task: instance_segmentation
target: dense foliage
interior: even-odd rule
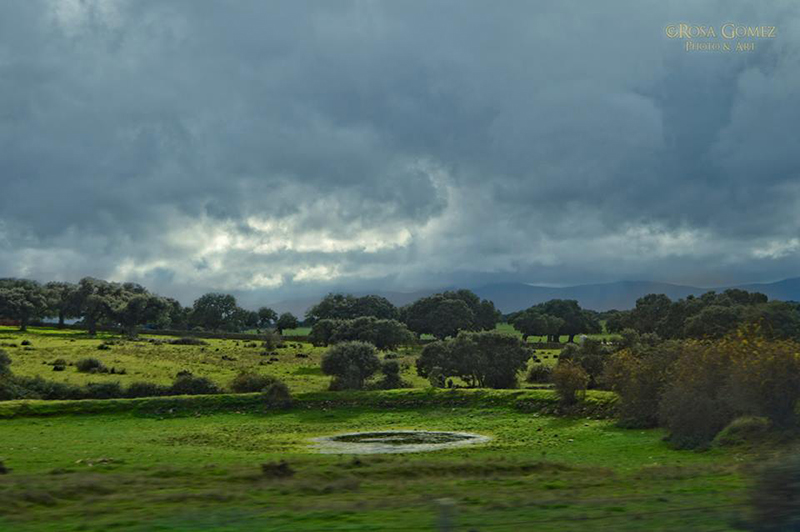
[[[426,345],[417,361],[417,373],[423,377],[437,376],[436,383],[442,378],[456,377],[462,379],[469,387],[513,388],[517,386],[517,375],[524,367],[530,357],[531,353],[518,338],[493,331],[469,332],[462,331],[454,338]]]
[[[449,337],[454,337],[462,330],[472,331],[489,330],[494,329],[501,316],[491,301],[481,299],[470,290],[446,291],[445,292],[420,299],[401,309],[400,314],[402,319],[409,329],[418,335],[429,334],[440,340]]]
[[[371,317],[389,320],[398,318],[398,310],[390,301],[383,297],[375,295],[369,295],[361,297],[356,297],[352,295],[334,294],[329,294],[306,312],[306,321],[312,324],[322,320],[348,320],[363,317]]]
[[[362,389],[367,379],[377,372],[380,368],[381,364],[374,346],[365,342],[351,341],[338,344],[330,348],[322,358],[321,367],[324,374],[332,376],[331,389]]]
[[[313,344],[326,346],[347,341],[359,341],[371,343],[381,350],[393,349],[401,345],[411,344],[414,340],[414,336],[403,323],[395,320],[379,319],[372,317],[361,317],[353,319],[342,320],[325,319],[317,321],[312,328],[309,339]]]
[[[509,315],[508,322],[523,335],[523,339],[532,336],[544,336],[551,342],[558,342],[560,336],[567,335],[570,343],[574,341],[574,337],[579,334],[587,334],[600,333],[602,328],[595,313],[581,308],[576,300],[568,300],[555,299],[533,306],[525,310]]]
[[[651,294],[637,300],[635,308],[629,311],[616,311],[608,315],[606,326],[610,332],[619,332],[629,327],[640,333],[656,333],[661,337],[667,339],[694,338],[720,338],[735,331],[743,324],[758,323],[765,337],[780,339],[800,339],[800,309],[797,303],[770,300],[763,294],[736,289],[729,289],[721,293],[709,292],[699,297],[691,296],[673,302],[664,294]]]

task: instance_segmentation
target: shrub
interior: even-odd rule
[[[586,338],[581,345],[569,344],[562,350],[559,356],[559,360],[572,360],[582,367],[590,378],[587,388],[597,388],[600,383],[600,378],[603,372],[604,366],[609,354],[606,348],[597,340]]]
[[[590,378],[586,371],[577,363],[571,360],[562,360],[556,366],[552,373],[552,378],[556,392],[560,400],[563,405],[572,405],[582,398],[589,383]]]
[[[667,439],[675,448],[684,449],[703,447],[709,444],[714,437],[733,417],[723,399],[713,396],[706,391],[683,383],[675,383],[663,395],[660,403],[659,414],[662,425],[668,429],[670,433]]]
[[[755,335],[755,331],[743,331],[739,337],[727,339],[721,342],[720,349],[730,352],[729,378],[724,394],[734,410],[743,414],[768,417],[776,426],[787,427],[796,423],[795,408],[800,397],[800,360],[798,356],[800,349],[797,344],[785,341],[768,341]]]
[[[52,370],[56,372],[60,372],[65,370],[66,368],[66,366],[61,364],[55,364],[51,367],[53,368]]]
[[[380,367],[380,361],[377,356],[375,346],[364,342],[353,341],[336,345],[327,350],[322,359],[321,366],[323,373],[332,376],[331,389],[362,389],[366,380],[374,374]]]
[[[713,441],[714,445],[721,446],[732,446],[758,442],[766,435],[771,427],[771,423],[766,417],[744,416],[735,419],[717,434]]]
[[[620,399],[617,407],[621,426],[643,428],[658,426],[659,406],[661,398],[668,381],[671,369],[680,352],[680,344],[670,342],[638,354],[631,349],[624,349],[609,356],[600,380],[605,387],[616,392]]]
[[[85,391],[82,387],[75,385],[47,380],[40,377],[15,377],[15,382],[22,390],[23,398],[36,398],[48,400],[82,399],[85,395]]]
[[[382,363],[380,370],[383,375],[383,377],[378,386],[382,389],[392,389],[408,387],[408,383],[404,382],[400,375],[401,368],[399,363],[394,360],[387,360]]]
[[[530,369],[526,377],[526,382],[536,384],[550,383],[552,380],[552,368],[549,366],[540,363],[538,364],[534,364]]]
[[[69,364],[67,362],[65,359],[61,358],[58,358],[54,360],[49,364],[56,366],[57,365],[61,366],[65,366]]]
[[[268,405],[283,406],[283,407],[290,406],[292,401],[292,397],[288,386],[282,381],[276,379],[270,384],[263,389],[263,397]]]
[[[282,460],[279,462],[269,462],[261,465],[262,473],[265,477],[272,478],[286,478],[294,476],[295,471],[286,461]]]
[[[275,377],[267,375],[263,375],[250,371],[243,371],[235,376],[228,387],[235,393],[245,393],[260,392],[277,380]]]
[[[122,388],[118,382],[109,382],[105,383],[88,383],[85,388],[85,397],[91,399],[106,399],[123,397],[124,396]]]
[[[800,395],[800,363],[797,344],[785,341],[770,341],[761,337],[758,329],[746,328],[722,340],[704,342],[692,341],[684,343],[679,358],[670,371],[670,383],[661,399],[660,416],[665,426],[673,432],[669,438],[680,447],[708,444],[716,433],[737,417],[745,415],[766,417],[777,427],[789,427],[797,422],[794,414]],[[701,420],[700,415],[708,416]]]
[[[125,397],[131,398],[146,397],[155,397],[168,395],[171,391],[170,387],[148,382],[134,382],[129,385],[125,391]]]
[[[111,348],[111,344],[105,342],[100,344],[97,347],[98,350],[110,350]]]
[[[21,341],[20,345],[24,346],[28,346],[32,345],[30,341],[28,340],[25,340]]]
[[[198,377],[193,375],[189,372],[182,372],[176,378],[170,388],[170,394],[179,395],[197,395],[214,394],[221,393],[219,389],[210,379],[203,377]]]
[[[168,342],[173,345],[191,345],[195,346],[202,345],[208,345],[208,343],[198,338],[192,337],[181,337],[183,338],[174,339]]]
[[[0,375],[0,401],[34,398],[39,398],[39,396],[35,394],[22,385],[14,378],[10,374],[5,376]]]
[[[750,499],[753,515],[748,527],[752,531],[765,532],[794,531],[800,530],[800,455],[792,454],[787,456],[781,456],[766,464],[759,473],[750,491]]]
[[[108,372],[108,368],[99,360],[95,358],[84,358],[78,361],[77,361],[75,365],[78,372],[87,373],[103,373]]]
[[[11,373],[10,367],[11,363],[11,359],[5,351],[0,349],[0,375],[5,375]]]
[[[276,349],[282,342],[281,336],[274,332],[268,332],[264,334],[264,339],[262,345],[265,349],[270,350]]]

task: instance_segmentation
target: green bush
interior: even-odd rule
[[[78,372],[87,373],[104,373],[108,372],[108,368],[99,360],[95,358],[84,358],[76,362],[75,366]]]
[[[733,446],[751,443],[756,443],[762,440],[769,431],[772,424],[767,418],[751,416],[743,416],[735,419],[717,434],[712,443],[717,446]]]
[[[378,388],[383,389],[391,389],[404,388],[410,386],[400,377],[401,368],[399,363],[395,360],[385,360],[381,365],[380,371],[384,376],[378,384]]]
[[[168,342],[173,345],[191,345],[195,346],[202,345],[208,345],[208,343],[198,338],[192,337],[181,337],[183,338],[174,339]]]
[[[269,375],[264,375],[249,371],[242,371],[234,377],[229,386],[234,393],[245,393],[260,392],[278,380],[274,377]]]
[[[91,399],[107,399],[125,397],[121,385],[117,382],[108,382],[106,383],[88,383],[85,388],[84,397]]]
[[[555,389],[562,405],[568,406],[577,403],[585,394],[586,389],[590,381],[589,375],[577,362],[570,360],[560,360],[556,366],[552,373],[552,378]]]
[[[170,387],[148,382],[133,382],[125,389],[125,397],[131,398],[148,397],[155,397],[169,395],[171,391]]]
[[[24,390],[24,396],[19,398],[35,398],[49,400],[60,400],[81,399],[85,397],[85,389],[76,385],[46,380],[40,377],[20,377],[13,377],[16,384]]]
[[[376,349],[373,345],[363,342],[353,341],[335,345],[326,351],[322,358],[321,367],[324,374],[332,376],[331,390],[349,389],[362,389],[366,380],[374,374],[380,367],[380,361],[377,356]]]
[[[589,338],[586,338],[581,345],[571,344],[566,345],[562,350],[559,356],[559,361],[564,361],[571,360],[581,366],[590,378],[587,388],[597,388],[600,383],[600,378],[609,355],[609,351],[600,341]]]
[[[673,342],[667,342],[656,347],[644,349],[623,349],[609,356],[600,379],[604,387],[616,392],[619,396],[618,411],[621,426],[644,428],[657,426],[659,419],[659,406],[663,392],[668,382],[671,369],[680,352],[680,344]]]
[[[526,377],[526,382],[534,384],[543,384],[552,382],[552,368],[549,366],[540,363],[538,364],[534,364],[530,369]]]
[[[262,347],[270,351],[275,349],[282,344],[282,340],[281,336],[274,332],[269,331],[269,332],[264,333],[264,339],[262,345]]]
[[[286,407],[291,405],[292,401],[291,393],[287,385],[281,381],[276,379],[265,388],[264,387],[263,394],[264,400],[268,405]]]
[[[198,395],[215,394],[220,393],[220,389],[209,379],[204,377],[198,377],[193,375],[189,372],[181,372],[176,378],[170,388],[170,395]]]
[[[0,349],[0,375],[5,375],[11,373],[10,367],[11,363],[11,359],[9,355],[5,351]]]
[[[0,375],[0,401],[16,400],[21,399],[35,399],[40,397],[18,382],[12,375],[8,374],[9,375]]]
[[[705,390],[694,387],[685,383],[677,383],[670,386],[660,400],[659,415],[662,425],[668,429],[670,433],[667,440],[677,449],[688,449],[707,446],[718,432],[723,429],[733,416],[722,398],[713,396]]]

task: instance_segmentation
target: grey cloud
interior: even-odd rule
[[[800,200],[798,143],[800,15],[793,2],[535,2],[329,2],[54,2],[35,0],[0,5],[0,274],[43,278],[126,277],[190,298],[206,289],[229,289],[267,297],[354,285],[410,288],[505,279],[560,283],[637,278],[692,282],[768,280],[797,274]],[[680,42],[665,39],[664,25],[682,20],[719,24],[728,20],[779,25],[779,37],[749,54],[685,53]]]

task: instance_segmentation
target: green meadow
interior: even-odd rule
[[[325,407],[326,401],[302,399],[289,410],[268,410],[255,404],[226,412],[166,410],[71,416],[19,417],[0,421],[3,460],[13,472],[0,476],[0,530],[104,531],[111,530],[434,530],[442,499],[452,502],[459,530],[568,530],[582,528],[617,530],[725,530],[740,517],[751,452],[714,450],[702,453],[670,450],[662,440],[661,430],[620,430],[609,420],[547,417],[487,399],[508,393],[495,392],[482,399],[451,407],[378,407],[374,405]],[[316,454],[309,438],[351,431],[411,429],[472,431],[493,437],[488,444],[427,453],[353,456]],[[286,460],[294,474],[285,478],[263,473],[262,464]]]
[[[242,369],[274,375],[288,383],[296,401],[287,409],[268,408],[259,394],[67,401],[8,401],[0,404],[0,461],[11,471],[0,476],[0,531],[123,531],[340,530],[364,531],[438,530],[445,510],[459,530],[729,530],[747,516],[746,496],[751,473],[769,448],[715,448],[702,452],[672,450],[663,440],[664,431],[621,429],[607,418],[616,396],[609,392],[589,392],[578,417],[555,417],[556,394],[544,389],[482,390],[434,390],[413,371],[418,347],[397,352],[409,389],[354,392],[327,392],[329,380],[318,368],[324,350],[303,342],[288,342],[282,349],[268,349],[245,341],[210,339],[205,346],[169,344],[171,338],[143,336],[134,342],[106,332],[93,339],[80,331],[34,328],[24,333],[7,328],[0,329],[0,347],[10,354],[14,373],[77,383],[110,381],[170,383],[178,371],[187,370],[224,386]],[[473,432],[492,437],[487,444],[431,452],[378,455],[329,455],[316,453],[310,438],[354,431],[376,431],[414,429]],[[69,365],[84,357],[98,357],[106,366],[125,370],[124,374],[84,374]],[[554,364],[556,351],[538,351],[541,363]],[[68,363],[64,371],[55,372],[49,363],[60,357]]]
[[[282,348],[266,349],[258,342],[244,340],[204,339],[205,345],[173,345],[169,343],[174,337],[140,335],[137,340],[129,340],[116,333],[101,332],[94,338],[82,331],[32,327],[25,333],[10,327],[0,327],[0,347],[11,356],[13,373],[25,376],[40,376],[47,379],[74,384],[85,384],[89,382],[118,382],[123,385],[144,381],[168,385],[179,371],[190,371],[195,375],[209,378],[224,389],[240,371],[251,371],[275,376],[284,381],[294,393],[326,390],[331,379],[321,373],[320,362],[325,349],[306,342],[287,341]],[[414,363],[420,347],[398,349],[395,353],[402,369],[402,377],[411,387],[428,387],[428,381],[416,375]],[[86,357],[96,358],[109,368],[115,368],[114,374],[80,373],[73,364]],[[557,350],[539,350],[541,363],[555,364]],[[64,371],[54,372],[51,363],[57,359],[62,359],[68,363]],[[106,343],[110,348],[104,351],[97,348]],[[26,341],[31,345],[22,345]]]

